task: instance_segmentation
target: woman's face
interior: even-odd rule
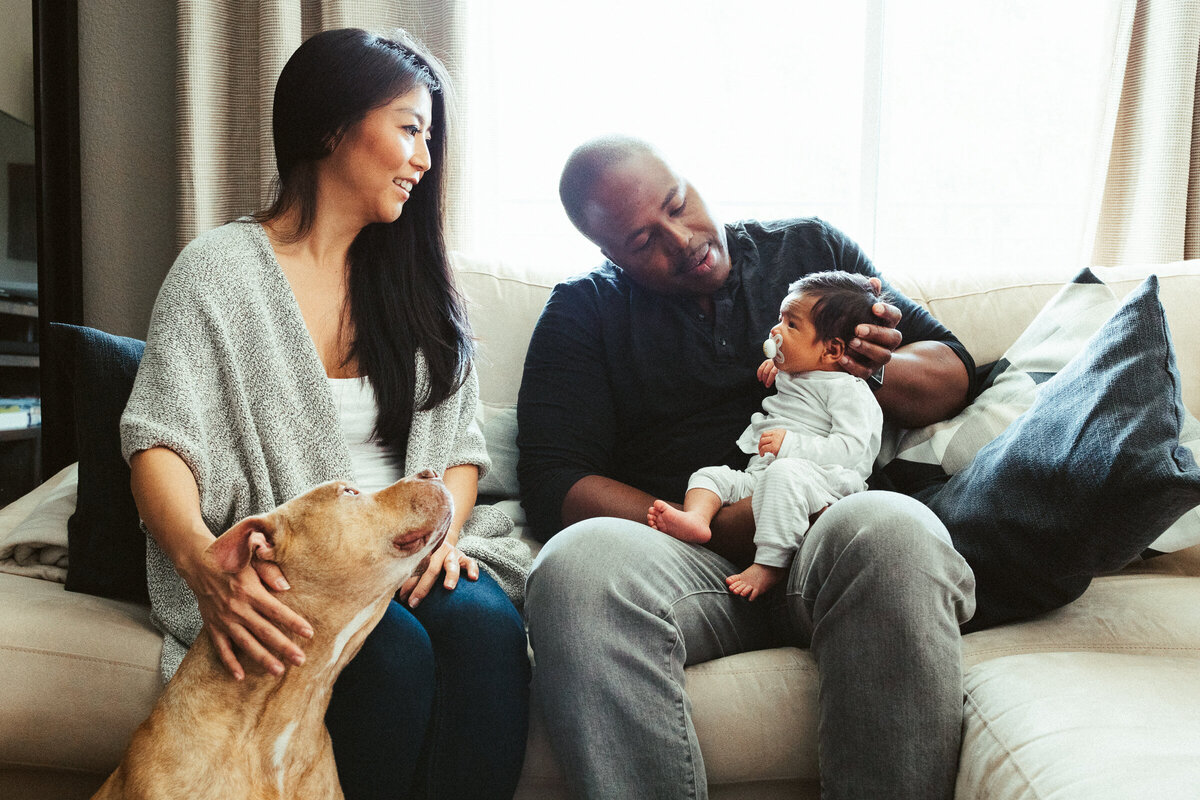
[[[390,223],[399,218],[405,203],[431,164],[428,143],[433,122],[432,98],[426,87],[419,85],[414,89],[371,111],[358,123],[349,129],[331,154],[319,163],[319,173],[323,190],[338,213],[351,214],[362,226],[377,222]]]

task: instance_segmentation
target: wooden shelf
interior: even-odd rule
[[[40,362],[38,356],[26,355],[0,354],[0,367],[22,367],[35,368],[39,367]]]
[[[8,349],[19,352],[0,352],[0,397],[18,397],[36,394],[39,388],[40,359],[36,349],[38,305],[7,297],[0,297],[0,339],[8,341]],[[25,428],[0,430],[0,506],[4,506],[35,487],[41,479],[41,425]]]
[[[0,314],[6,314],[34,318],[38,318],[38,306],[34,304],[16,301],[4,298],[0,298]]]
[[[35,439],[40,435],[41,429],[40,425],[36,425],[28,428],[0,430],[0,442],[18,441],[30,439]]]

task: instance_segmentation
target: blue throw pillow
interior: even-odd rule
[[[111,335],[91,328],[51,323],[51,345],[64,354],[73,394],[77,452],[79,464],[77,507],[68,524],[68,558],[66,589],[110,598],[148,603],[145,563],[145,542],[130,487],[130,471],[121,454],[119,421],[130,394],[144,348],[144,341]]]
[[[1149,277],[1093,337],[1082,352],[1043,386],[1031,408],[979,452],[966,469],[920,496],[948,527],[956,547],[975,571],[977,612],[964,631],[976,630],[1060,607],[1081,595],[1094,576],[1119,569],[1134,559],[1180,516],[1200,503],[1200,471],[1190,451],[1180,445],[1180,432],[1185,417],[1178,371],[1155,275]]]

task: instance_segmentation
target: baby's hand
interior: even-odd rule
[[[787,432],[785,429],[772,429],[764,432],[760,437],[758,452],[759,456],[764,456],[768,453],[772,455],[778,455]]]
[[[757,371],[757,377],[768,389],[773,385],[778,372],[778,368],[770,358],[762,362]]]

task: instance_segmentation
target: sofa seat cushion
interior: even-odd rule
[[[6,677],[0,684],[0,767],[26,767],[87,772],[108,772],[116,765],[134,729],[148,714],[162,688],[158,668],[162,639],[149,620],[149,610],[139,604],[67,592],[62,584],[0,572],[0,674]]]
[[[1043,653],[1005,657],[976,666],[967,673],[963,750],[956,793],[958,800],[1000,797],[1010,800],[1041,798],[1100,800],[1137,797],[1164,800],[1200,797],[1200,658],[1189,656],[1155,656],[1108,653]]]
[[[734,655],[689,667],[686,671],[686,689],[693,705],[693,719],[710,782],[723,784],[768,780],[819,780],[817,756],[817,722],[818,670],[810,651],[785,647]]]
[[[964,660],[968,667],[985,661],[1015,654],[1060,651],[1106,651],[1118,653],[1177,654],[1200,658],[1200,579],[1186,575],[1140,574],[1129,572],[1096,579],[1082,596],[1071,604],[1023,622],[974,632],[964,637]]]

